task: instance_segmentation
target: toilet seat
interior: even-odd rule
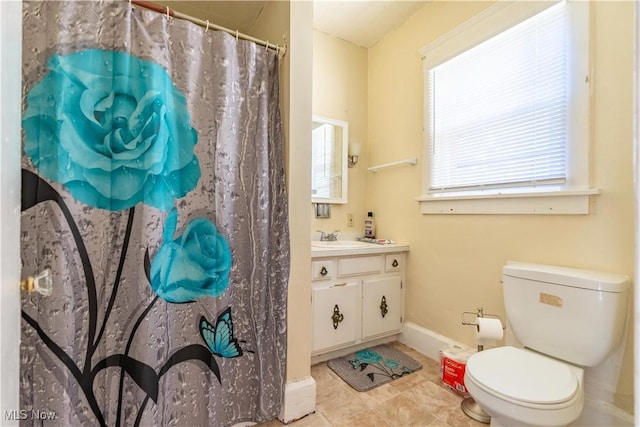
[[[507,346],[492,349],[474,354],[467,362],[465,381],[469,380],[486,392],[504,400],[523,406],[539,409],[551,409],[573,404],[579,392],[579,382],[571,368],[566,364],[534,352],[513,347]]]

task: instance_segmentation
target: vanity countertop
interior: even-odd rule
[[[314,245],[319,243],[314,241],[311,246],[311,259],[328,257],[362,255],[371,254],[390,253],[405,252],[409,251],[409,245],[396,243],[392,244],[380,244],[372,243],[354,242],[358,246],[350,246],[347,242],[343,247],[339,244],[332,246],[330,242],[326,242],[326,246],[319,247]]]

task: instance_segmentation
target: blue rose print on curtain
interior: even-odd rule
[[[183,234],[172,240],[177,224],[177,212],[174,208],[170,213],[165,223],[164,236],[164,242],[155,257],[151,265],[151,286],[157,295],[168,302],[181,303],[193,301],[204,296],[217,297],[225,291],[228,285],[228,277],[231,266],[231,255],[225,239],[219,235],[215,226],[208,220],[204,218],[198,218],[193,220],[187,225]]]
[[[125,210],[141,202],[165,211],[170,211],[176,198],[183,197],[196,186],[200,176],[200,167],[193,150],[197,140],[197,132],[191,127],[185,97],[173,84],[165,69],[156,64],[122,52],[95,49],[82,51],[63,56],[54,53],[48,61],[49,72],[29,93],[23,119],[25,138],[24,150],[44,177],[64,185],[76,199],[90,206],[115,211]]]
[[[86,281],[88,310],[87,353],[83,361],[73,360],[41,327],[35,319],[23,311],[22,317],[36,332],[55,357],[64,364],[80,386],[100,426],[107,424],[95,394],[93,381],[103,369],[115,366],[121,368],[116,426],[121,424],[124,377],[126,373],[148,396],[137,409],[139,420],[149,399],[157,401],[160,380],[174,365],[190,360],[201,360],[220,382],[220,369],[213,356],[230,358],[242,355],[238,339],[234,337],[230,306],[219,315],[215,325],[209,324],[204,317],[195,326],[206,345],[194,343],[175,350],[157,371],[150,366],[129,356],[138,328],[159,298],[169,303],[189,303],[205,297],[218,298],[228,289],[232,258],[227,242],[211,221],[205,218],[193,218],[175,239],[179,217],[174,202],[195,188],[202,174],[194,151],[198,133],[192,128],[185,98],[162,67],[123,52],[93,49],[64,55],[53,54],[48,61],[49,72],[28,93],[23,117],[24,151],[42,177],[23,168],[23,211],[45,201],[57,203],[67,222],[77,249]],[[130,331],[123,354],[112,354],[96,362],[92,360],[102,338],[117,295],[132,230],[135,206],[140,203],[167,212],[162,243],[151,261],[149,247],[144,254],[144,272],[155,297],[141,313]],[[129,210],[126,230],[116,276],[100,327],[98,323],[98,288],[83,237],[65,200],[43,177],[63,185],[76,200],[91,207],[113,211]]]

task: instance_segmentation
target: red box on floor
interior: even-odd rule
[[[444,384],[454,391],[463,395],[467,396],[468,392],[464,383],[464,378],[466,367],[466,363],[468,359],[475,351],[475,350],[456,345],[452,345],[444,349],[440,350],[441,372],[441,377]]]
[[[457,361],[446,356],[442,356],[442,380],[445,385],[460,393],[467,394],[466,388],[464,384],[464,373],[465,375],[466,362]]]

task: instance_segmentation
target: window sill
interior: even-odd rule
[[[522,214],[547,215],[584,215],[589,214],[589,199],[591,195],[596,195],[600,193],[598,188],[593,189],[531,193],[491,194],[456,196],[431,196],[427,195],[416,198],[420,202],[422,214]]]

